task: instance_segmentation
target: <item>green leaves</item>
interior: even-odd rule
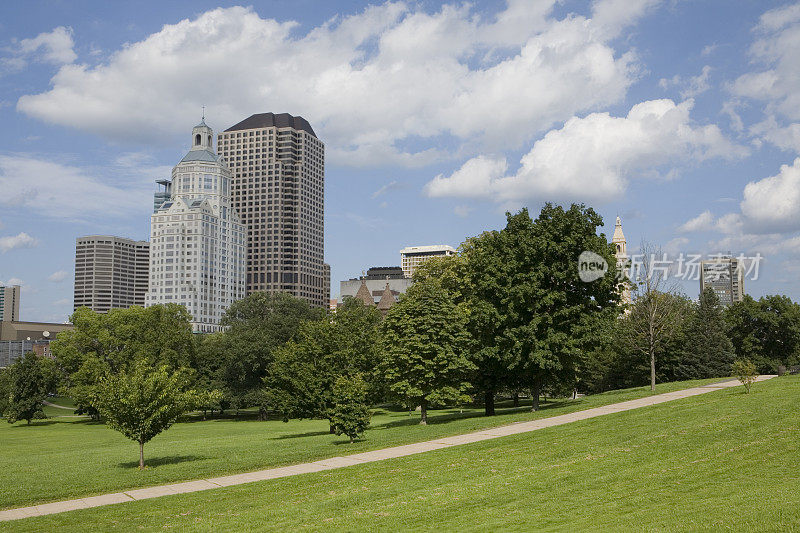
[[[0,373],[0,412],[11,425],[20,420],[26,420],[29,425],[32,420],[46,418],[42,409],[42,403],[50,392],[55,391],[57,376],[54,369],[52,360],[41,358],[30,352]]]
[[[359,375],[347,377],[343,376],[337,378],[332,389],[332,405],[327,413],[335,434],[348,436],[351,442],[360,435],[368,428],[372,414],[366,403],[367,399],[368,386]]]

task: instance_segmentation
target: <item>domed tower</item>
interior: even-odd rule
[[[213,145],[213,132],[211,128],[207,126],[203,118],[200,123],[193,128],[192,133],[192,147],[190,151],[201,150],[207,150],[213,153],[214,152]]]

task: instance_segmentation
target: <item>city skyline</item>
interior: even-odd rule
[[[678,4],[654,1],[600,2],[449,4],[320,4],[280,2],[256,9],[206,2],[169,4],[156,11],[127,6],[99,7],[91,18],[62,4],[2,7],[0,51],[0,116],[5,120],[0,166],[0,284],[23,285],[21,319],[62,322],[72,310],[74,240],[83,235],[104,234],[147,240],[155,180],[168,177],[172,166],[190,149],[183,132],[205,112],[218,133],[255,113],[284,112],[307,119],[326,146],[324,246],[333,284],[356,275],[368,265],[395,265],[398,248],[443,243],[456,247],[466,238],[504,225],[504,210],[528,206],[534,215],[544,201],[589,203],[604,217],[606,238],[611,239],[617,214],[623,218],[630,256],[643,238],[673,252],[763,254],[760,280],[746,282],[752,296],[779,293],[800,298],[796,261],[800,248],[800,162],[800,122],[792,97],[798,67],[791,59],[793,37],[800,26],[800,8],[786,2]],[[689,297],[697,295],[697,281],[682,285]],[[166,71],[161,59],[178,68]]]

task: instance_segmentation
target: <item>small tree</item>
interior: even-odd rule
[[[202,403],[207,402],[209,398],[203,398],[194,390],[188,388],[187,372],[183,369],[172,372],[166,365],[155,369],[141,359],[128,371],[113,375],[108,375],[102,379],[98,387],[95,402],[96,407],[108,426],[139,444],[139,469],[144,468],[143,445],[163,431],[169,428],[181,415]]]
[[[350,377],[338,377],[332,390],[333,406],[329,412],[329,419],[336,435],[348,435],[351,443],[368,428],[372,414],[366,403],[368,386],[360,376]]]
[[[747,394],[749,394],[751,385],[755,380],[758,374],[757,370],[754,364],[748,360],[735,360],[732,366],[732,370],[739,380],[744,385]]]
[[[40,358],[30,351],[4,371],[1,387],[3,398],[0,402],[0,408],[7,421],[12,424],[20,420],[25,420],[29,425],[33,419],[41,419],[46,418],[42,406],[47,394],[56,389],[56,380],[53,361]]]

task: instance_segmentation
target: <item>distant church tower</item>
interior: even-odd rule
[[[623,233],[620,216],[617,216],[612,242],[615,247],[615,255],[617,262],[617,268],[620,269],[625,268],[628,260],[626,239]],[[631,295],[629,287],[626,286],[622,292],[622,303],[627,304],[631,304]]]

